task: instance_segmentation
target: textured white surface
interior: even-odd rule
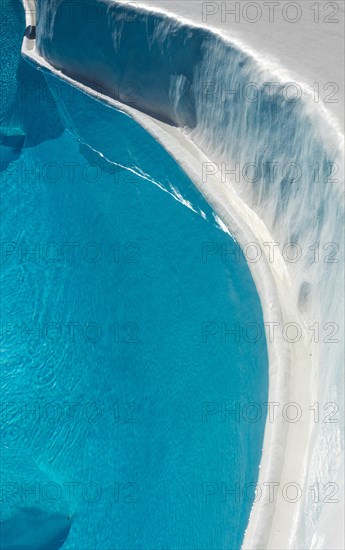
[[[339,125],[344,129],[344,82],[345,76],[344,21],[345,1],[331,2],[324,0],[300,0],[296,2],[285,0],[238,0],[216,1],[188,0],[119,0],[130,5],[143,5],[169,12],[187,19],[197,25],[205,25],[223,33],[231,39],[237,39],[252,49],[254,53],[275,65],[279,70],[286,69],[292,81],[305,84],[307,88],[312,88],[312,94],[316,90],[315,83],[319,83],[320,101],[336,118]],[[298,4],[298,11],[292,4]],[[335,83],[335,88],[328,83]]]

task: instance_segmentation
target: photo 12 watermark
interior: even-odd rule
[[[290,24],[295,24],[301,22],[312,22],[315,24],[320,24],[337,25],[341,23],[340,3],[335,1],[289,1],[267,0],[247,1],[230,0],[226,1],[209,1],[201,2],[202,18],[203,23],[241,24],[242,23],[257,24],[261,22],[272,24],[284,22]]]
[[[255,482],[250,482],[243,484],[237,481],[232,483],[224,481],[204,481],[201,486],[201,501],[205,504],[213,504],[216,502],[227,504],[231,502],[238,504],[245,502],[255,503],[261,500],[273,504],[280,498],[287,503],[292,504],[299,503],[304,495],[302,486],[300,484],[293,481],[283,484],[277,481],[267,481],[260,484]],[[338,484],[334,482],[328,482],[324,483],[316,482],[304,490],[304,493],[308,492],[314,503],[336,504],[339,503],[339,492],[340,488]]]

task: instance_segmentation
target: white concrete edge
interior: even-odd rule
[[[229,184],[222,183],[220,177],[214,176],[206,183],[202,183],[201,170],[201,162],[211,162],[181,130],[164,124],[141,112],[101,94],[74,80],[53,67],[36,52],[34,40],[23,39],[22,55],[33,63],[84,92],[129,115],[153,136],[173,157],[184,170],[235,237],[242,246],[250,242],[256,242],[265,253],[266,249],[263,242],[275,242],[263,222],[232,190]],[[282,419],[270,424],[267,419],[266,423],[258,483],[261,488],[265,482],[271,481],[278,482],[290,481],[299,483],[302,487],[308,452],[308,444],[311,433],[311,422],[304,420],[292,426]],[[304,331],[302,340],[296,344],[288,344],[281,336],[268,344],[269,366],[269,402],[278,402],[282,404],[295,401],[299,403],[312,404],[310,393],[310,360],[306,329]],[[270,263],[266,257],[256,263],[248,263],[259,294],[265,323],[279,322],[281,326],[290,321],[298,322],[302,328],[305,324],[299,312],[292,308],[291,291],[291,282],[283,258],[276,255],[275,263]],[[277,498],[273,504],[261,498],[253,506],[243,545],[243,549],[257,549],[270,548],[275,550],[287,548],[293,535],[294,523],[299,504],[294,507],[282,498]],[[30,4],[28,24],[36,20],[32,15],[34,0],[22,0],[25,7]]]
[[[278,82],[283,84],[287,82],[295,82],[295,79],[287,69],[281,66],[276,62],[269,59],[252,48],[248,44],[209,24],[203,23],[195,23],[187,18],[161,7],[154,7],[141,1],[139,5],[135,0],[104,0],[109,3],[118,4],[123,4],[141,11],[160,14],[172,19],[184,25],[197,29],[203,29],[220,37],[225,42],[235,47],[252,58],[263,71],[275,77],[271,81]],[[299,79],[298,84],[303,92],[304,102],[314,114],[323,117],[326,122],[331,125],[337,137],[339,148],[343,149],[344,135],[338,120],[324,104],[319,103],[315,103],[313,92],[308,84]]]

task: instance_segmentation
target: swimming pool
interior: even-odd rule
[[[2,345],[4,360],[2,371],[3,516],[6,528],[4,546],[13,544],[28,511],[39,509],[53,520],[37,540],[35,531],[30,533],[30,548],[52,548],[51,531],[62,536],[53,545],[67,549],[143,549],[210,550],[239,548],[247,525],[261,454],[268,387],[267,353],[260,302],[246,262],[235,240],[223,230],[210,207],[169,154],[130,117],[93,99],[21,60],[18,68],[16,98],[2,121],[7,133],[2,150]],[[249,409],[252,403],[260,405],[261,416]],[[250,325],[255,328],[254,336],[242,330]],[[259,327],[261,338],[254,337]]]

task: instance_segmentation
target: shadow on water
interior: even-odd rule
[[[71,525],[71,521],[69,517],[58,513],[50,514],[38,508],[23,508],[13,517],[1,523],[1,550],[58,550],[63,544],[68,536]]]
[[[0,151],[1,155],[0,172],[7,168],[10,163],[17,160],[20,156],[25,140],[25,135],[18,129],[16,134],[14,129],[11,128],[9,134],[7,134],[6,129],[0,129]]]
[[[47,86],[43,75],[22,59],[18,65],[17,80],[17,87],[14,98],[10,104],[6,113],[3,125],[0,129],[1,160],[0,171],[6,169],[8,164],[18,159],[23,148],[33,147],[45,141],[55,139],[61,135],[64,130],[57,110],[55,101]],[[45,131],[41,132],[44,125]]]
[[[32,457],[28,456],[23,452],[19,453],[6,442],[1,451],[1,461],[0,478],[4,493],[4,498],[6,505],[1,508],[0,515],[1,528],[0,533],[0,549],[5,550],[58,550],[64,543],[69,533],[72,523],[67,503],[56,503],[50,502],[48,506],[42,498],[38,503],[37,492],[33,495],[26,491],[28,487],[42,487],[47,483],[51,483],[52,479],[36,462]],[[17,499],[19,491],[21,491],[21,499]]]
[[[9,164],[18,159],[23,148],[35,146],[43,141],[56,138],[64,131],[56,107],[55,101],[46,84],[43,74],[25,61],[21,56],[21,48],[23,36],[26,31],[23,8],[20,2],[13,0],[3,0],[0,7],[2,23],[0,57],[1,66],[0,139],[0,149],[1,153],[0,172],[7,168]],[[42,133],[42,125],[46,127]]]

